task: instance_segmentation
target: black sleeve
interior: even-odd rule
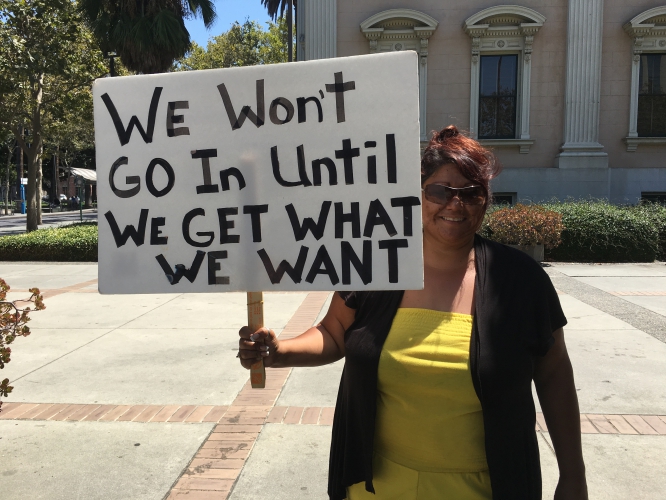
[[[335,292],[345,301],[346,306],[352,309],[358,309],[359,305],[358,300],[358,293],[353,291],[339,291]]]
[[[532,337],[528,341],[528,346],[533,355],[542,356],[546,354],[554,342],[553,332],[561,328],[567,324],[567,320],[562,309],[557,292],[550,279],[547,273],[539,266],[535,273],[534,280],[536,286],[533,290],[535,300],[534,309],[536,313],[533,319],[535,327]]]

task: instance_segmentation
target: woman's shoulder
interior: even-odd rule
[[[481,252],[487,265],[489,271],[504,273],[509,273],[526,277],[531,275],[539,278],[548,277],[541,264],[534,260],[531,256],[520,250],[501,243],[490,240],[477,235],[476,246],[477,252]]]
[[[394,302],[402,298],[403,291],[395,290],[390,291],[374,290],[365,290],[363,291],[339,291],[335,292],[344,300],[346,306],[356,310],[369,307],[373,309],[382,304]]]

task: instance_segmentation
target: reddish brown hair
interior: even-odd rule
[[[421,165],[421,175],[422,185],[440,167],[447,164],[453,164],[457,166],[462,175],[471,181],[483,187],[486,194],[487,204],[490,198],[490,191],[489,182],[501,172],[501,166],[494,154],[484,147],[477,141],[461,134],[454,125],[450,125],[437,132],[433,132],[432,137],[422,156]]]

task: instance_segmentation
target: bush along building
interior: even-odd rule
[[[535,0],[513,5],[499,5],[489,0],[448,1],[299,0],[297,6],[297,60],[308,60],[414,49],[419,55],[421,141],[426,142],[430,132],[452,123],[495,150],[505,169],[492,185],[498,200],[508,202],[594,197],[607,199],[616,204],[636,203],[642,198],[666,203],[666,4],[650,0]]]

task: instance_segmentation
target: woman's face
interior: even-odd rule
[[[422,212],[424,231],[424,239],[434,243],[452,247],[457,247],[470,243],[473,239],[482,222],[487,204],[479,205],[462,204],[458,197],[454,197],[444,205],[428,201],[422,192]],[[423,184],[424,189],[428,184],[442,184],[449,187],[460,188],[477,185],[462,175],[458,168],[453,164],[445,164],[437,169]]]

